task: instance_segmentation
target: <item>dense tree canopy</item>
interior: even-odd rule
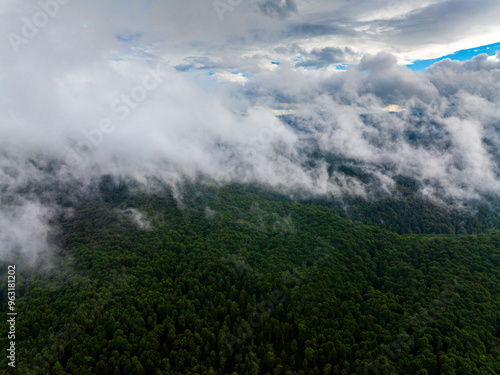
[[[393,216],[388,203],[384,209],[358,201],[358,212],[373,210],[384,216],[385,228],[351,221],[327,205],[316,202],[295,202],[235,186],[220,188],[185,186],[181,193],[140,193],[103,179],[99,193],[76,204],[62,202],[74,210],[73,215],[62,216],[55,225],[60,225],[58,253],[52,257],[49,270],[18,267],[17,373],[32,374],[437,374],[499,374],[500,352],[500,234],[486,216],[456,223],[452,212],[445,221],[446,211],[433,211],[418,201],[398,203],[408,208]],[[441,224],[449,227],[441,233],[457,233],[452,236],[414,234],[431,232]],[[0,299],[5,307],[7,289],[4,282],[0,288]],[[393,225],[410,225],[412,230],[400,230]],[[0,336],[1,347],[7,347],[6,335]],[[5,356],[0,359],[2,368],[7,368]],[[6,332],[6,321],[1,321],[2,332]],[[486,221],[483,227],[473,225]]]

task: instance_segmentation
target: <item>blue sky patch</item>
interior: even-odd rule
[[[444,56],[434,59],[422,60],[418,60],[407,66],[410,69],[414,71],[425,71],[428,67],[437,62],[448,58],[453,60],[464,61],[469,60],[478,55],[484,53],[486,53],[491,56],[495,55],[500,49],[500,42],[492,44],[463,50]]]

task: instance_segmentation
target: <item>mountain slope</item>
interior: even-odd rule
[[[100,193],[73,206],[74,214],[58,218],[59,253],[52,258],[52,269],[38,272],[18,264],[18,365],[20,373],[59,374],[296,374],[495,374],[500,360],[500,233],[460,236],[402,236],[374,226],[353,223],[325,207],[265,197],[237,186],[221,188],[187,187],[175,200],[171,193],[143,194],[101,183]],[[0,300],[6,300],[6,287],[2,285]],[[8,343],[3,335],[2,347]]]

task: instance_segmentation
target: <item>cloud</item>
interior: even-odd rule
[[[139,229],[148,230],[152,228],[152,224],[147,218],[145,214],[139,210],[132,208],[126,208],[128,209],[116,210],[116,213],[121,217],[126,218],[136,225]]]
[[[17,263],[22,261],[32,265],[39,260],[38,256],[51,250],[49,236],[54,230],[49,224],[49,220],[54,217],[55,212],[46,206],[36,201],[24,201],[21,205],[14,208],[3,205],[0,211],[0,243],[2,244],[0,252],[0,259],[6,261]]]
[[[428,53],[444,55],[443,50],[438,52],[436,47],[445,49],[454,48],[450,52],[481,45],[497,42],[499,35],[498,30],[492,28],[494,16],[500,9],[500,4],[493,0],[482,1],[476,4],[463,0],[448,0],[433,3],[409,13],[403,17],[394,18],[380,24],[383,28],[391,31],[388,39],[400,46],[407,46],[414,42],[414,49],[418,50],[420,46],[435,44],[436,48],[430,46]],[[436,55],[428,57],[439,57]],[[446,44],[451,45],[446,48]]]
[[[236,73],[228,72],[220,72],[212,75],[213,78],[220,82],[230,82],[239,83],[243,84],[249,80],[244,76],[244,74],[240,72]]]
[[[335,154],[364,163],[367,172],[373,174],[384,165],[390,165],[393,171],[413,175],[429,186],[446,183],[459,197],[472,196],[496,187],[496,165],[488,148],[498,144],[495,131],[498,102],[497,65],[481,56],[464,63],[444,61],[433,66],[425,75],[397,66],[394,56],[383,54],[364,57],[359,64],[343,73],[300,70],[289,64],[249,77],[230,73],[214,75],[217,80],[224,80],[228,86],[218,86],[210,77],[188,76],[167,65],[158,68],[147,61],[106,62],[76,73],[64,71],[44,82],[45,104],[32,108],[30,99],[28,108],[5,108],[4,123],[13,125],[2,127],[1,132],[5,143],[4,174],[9,178],[7,186],[23,186],[46,175],[32,167],[32,175],[9,177],[8,170],[25,170],[29,157],[38,160],[43,154],[64,162],[51,177],[55,180],[88,179],[89,175],[106,173],[131,177],[147,183],[148,176],[156,176],[174,182],[203,175],[220,182],[237,181],[263,183],[275,188],[307,191],[317,194],[340,194],[347,193],[366,195],[364,184],[355,178],[338,174],[333,179],[324,160],[318,160],[315,167],[308,166],[310,140],[316,142],[324,154]],[[297,114],[290,125],[273,126],[276,117],[269,111],[280,103]],[[142,83],[158,69],[164,72],[162,81],[136,98]],[[103,119],[112,122],[110,134],[100,130]],[[379,183],[390,180],[392,172],[381,172],[388,177],[383,179],[378,171]],[[105,70],[108,81],[96,80]],[[478,177],[469,182],[470,174]],[[79,157],[68,158],[68,152]]]
[[[274,16],[278,16],[279,18],[283,18],[287,16],[291,13],[297,13],[297,5],[295,0],[264,0],[259,5],[261,10],[264,14]]]
[[[387,2],[369,1],[349,2],[289,1],[241,2],[220,20],[211,2],[196,1],[188,8],[183,1],[159,2],[68,2],[28,39],[22,31],[42,9],[39,4],[7,0],[0,14],[0,52],[0,228],[7,251],[31,255],[48,248],[48,221],[58,209],[52,189],[66,189],[76,198],[106,173],[135,181],[147,188],[155,178],[171,185],[198,179],[219,183],[242,182],[261,184],[295,196],[317,195],[340,196],[347,194],[369,197],[372,192],[391,194],[397,174],[412,176],[428,197],[446,197],[461,201],[499,192],[500,139],[498,126],[500,98],[499,60],[480,55],[467,62],[443,60],[422,73],[415,73],[397,64],[406,57],[424,57],[438,49],[447,50],[446,43],[468,43],[495,37],[497,2],[483,1],[471,7],[462,1],[432,1],[389,7]],[[353,65],[344,72],[308,68],[322,68],[344,62]],[[13,48],[9,33],[17,34],[28,40]],[[456,18],[441,25],[436,21],[448,14]],[[281,111],[294,114],[278,120],[274,113]],[[383,13],[391,7],[392,15]]]
[[[354,51],[349,48],[326,47],[321,49],[313,49],[310,53],[306,53],[305,59],[300,61],[296,64],[296,67],[310,67],[323,68],[333,64],[338,64],[347,63],[353,61]]]

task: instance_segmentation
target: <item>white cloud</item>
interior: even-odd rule
[[[110,1],[69,2],[16,53],[7,37],[0,40],[0,195],[3,212],[0,220],[5,239],[29,253],[37,247],[21,241],[21,227],[32,229],[37,237],[28,242],[43,244],[50,204],[52,183],[77,182],[82,190],[103,173],[133,178],[147,185],[152,175],[170,184],[202,175],[220,182],[237,181],[261,183],[287,192],[336,195],[345,194],[368,195],[367,182],[334,170],[321,158],[311,164],[310,152],[347,159],[371,177],[369,183],[386,192],[393,188],[393,174],[402,173],[415,177],[429,195],[435,195],[440,185],[452,197],[463,199],[500,191],[498,162],[500,85],[498,60],[480,56],[466,63],[443,61],[422,74],[396,66],[401,59],[433,57],[472,43],[485,44],[498,36],[497,19],[498,2],[483,1],[472,10],[463,0],[394,5],[394,17],[383,16],[389,2],[375,1],[341,2],[297,1],[297,9],[282,2],[241,3],[221,22],[209,1],[195,1],[188,8],[184,1],[123,3]],[[32,17],[39,9],[37,4],[7,0],[0,14],[0,34],[22,33],[23,17]],[[31,189],[26,198],[11,200],[19,189],[34,185],[41,187],[44,204]],[[155,88],[143,90],[146,80],[158,66],[165,72]],[[295,126],[276,126],[274,114],[296,114]],[[329,63],[354,63],[353,68],[339,74]],[[104,132],[103,121],[111,120],[113,131]],[[32,227],[23,224],[32,215]],[[67,158],[69,149],[79,157]],[[77,145],[90,144],[88,152]],[[392,55],[374,53],[392,50]],[[52,165],[54,159],[67,163]],[[435,26],[441,18],[452,17]]]
[[[219,82],[230,82],[243,84],[249,80],[244,76],[244,74],[243,73],[220,72],[218,73],[214,73],[212,77]]]

